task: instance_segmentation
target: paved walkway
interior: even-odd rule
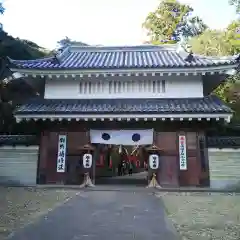
[[[62,206],[56,209],[35,223],[21,230],[9,239],[16,240],[103,240],[128,240],[132,239],[141,240],[174,240],[178,239],[173,228],[171,226],[165,216],[162,204],[160,199],[147,192],[139,192],[99,191],[84,192],[70,200]]]

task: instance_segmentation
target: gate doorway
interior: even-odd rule
[[[96,185],[128,185],[147,186],[148,182],[148,169],[147,164],[148,160],[148,156],[147,152],[144,147],[126,146],[98,144],[97,148],[98,152],[96,160],[94,172]]]

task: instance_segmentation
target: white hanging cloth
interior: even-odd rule
[[[111,144],[120,145],[149,145],[153,144],[153,129],[146,129],[144,130],[90,130],[90,137],[91,143]]]

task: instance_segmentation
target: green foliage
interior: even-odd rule
[[[235,6],[236,8],[236,13],[239,13],[240,11],[240,0],[229,0],[229,4]]]
[[[14,59],[26,59],[26,60],[39,58],[44,57],[50,52],[40,47],[36,44],[28,40],[22,40],[18,38],[14,38],[2,30],[0,33],[0,54],[1,58],[0,65],[1,69],[0,78],[0,133],[11,133],[16,126],[15,120],[13,116],[13,111],[17,103],[22,100],[28,96],[33,94],[32,90],[25,84],[18,81],[9,83],[3,81],[7,74],[6,69],[6,61],[2,60],[7,56]]]
[[[5,10],[5,8],[4,8],[2,3],[0,3],[0,14],[3,14]]]
[[[240,80],[240,75],[239,73],[236,77],[235,75],[235,79],[231,80],[233,81],[233,84],[229,84],[225,90],[224,96],[226,97],[226,100],[229,104],[231,108],[235,111],[235,115],[234,116],[233,121],[237,123],[240,123],[240,83],[239,78]]]
[[[240,50],[240,31],[239,33],[240,25],[240,20],[235,20],[237,21],[234,21],[230,24],[229,25],[226,32],[226,40],[230,45],[229,54],[233,55],[238,54],[239,54]]]
[[[5,8],[4,8],[2,3],[0,3],[0,15],[4,14]],[[2,30],[2,24],[0,22],[0,30]]]
[[[176,0],[162,0],[159,4],[158,8],[154,11],[149,13],[143,25],[143,26],[147,31],[151,44],[173,44],[179,42],[179,36],[184,35],[187,37],[191,37],[188,43],[192,48],[192,52],[209,56],[223,56],[239,54],[240,50],[240,21],[238,20],[231,23],[225,31],[207,29],[207,27],[199,17],[187,17],[193,10],[190,6],[183,4]],[[234,120],[240,121],[240,101],[238,93],[240,92],[239,85],[240,74],[236,74],[238,75],[229,77],[226,82],[220,85],[215,91],[218,96],[229,104],[236,112]],[[236,7],[236,12],[240,13],[240,0],[231,0],[228,2]],[[190,21],[191,25],[187,25]],[[173,36],[177,36],[177,38],[173,38]],[[197,31],[196,26],[198,26]]]
[[[18,60],[25,59],[27,60],[39,58],[46,56],[49,52],[47,50],[40,47],[36,44],[28,40],[23,40],[9,36],[6,32],[2,31],[0,33],[0,55],[1,57],[5,57],[7,56],[14,59],[20,59]]]
[[[189,40],[189,43],[192,47],[193,52],[209,56],[221,56],[234,55],[239,53],[240,51],[240,34],[237,33],[237,29],[240,28],[240,21],[238,20],[233,22],[227,27],[226,31],[214,30],[208,30],[204,31],[201,35],[197,36],[194,37]]]
[[[227,37],[225,32],[223,32],[215,30],[206,30],[204,33],[199,36],[193,37],[193,38],[189,40],[189,44],[192,48],[193,52],[201,54],[208,56],[218,56],[229,55],[229,50],[231,47],[231,45],[229,41],[227,41]]]
[[[211,56],[223,56],[239,54],[240,50],[240,39],[236,30],[240,27],[240,20],[234,21],[227,27],[226,31],[208,30],[199,36],[194,37],[188,42],[192,47],[193,52],[204,55]],[[226,101],[229,105],[235,112],[233,121],[240,122],[240,72],[234,76],[231,76],[215,90],[215,92],[222,100]]]
[[[186,37],[201,33],[207,26],[203,23],[201,19],[197,17],[189,18],[189,14],[194,10],[190,6],[183,4],[176,0],[164,0],[160,2],[158,8],[154,11],[149,13],[144,23],[143,22],[143,26],[147,31],[147,33],[150,38],[150,40],[153,44],[176,43],[179,39],[181,35]],[[191,26],[188,24],[191,23]]]

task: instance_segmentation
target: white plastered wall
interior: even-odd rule
[[[76,78],[78,79],[69,78],[47,79],[45,86],[45,93],[44,95],[45,99],[103,99],[110,98],[108,99],[119,98],[194,98],[199,98],[203,97],[203,85],[201,76],[168,76],[164,77],[153,77],[149,78],[145,77],[119,77],[107,79],[101,78],[89,78],[84,79]],[[114,91],[113,86],[117,81],[117,86]],[[88,87],[85,89],[85,84]],[[84,84],[84,90],[82,89]]]

